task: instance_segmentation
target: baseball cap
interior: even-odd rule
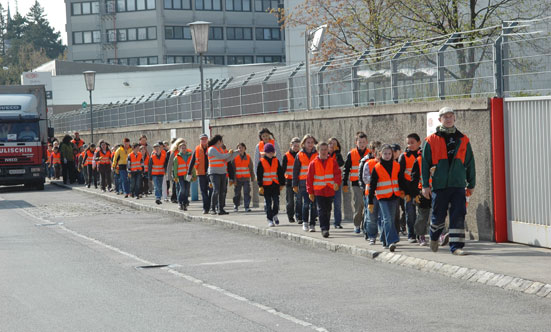
[[[208,136],[204,133],[199,136],[200,139],[204,138],[208,138]]]
[[[452,113],[453,115],[454,111],[451,107],[444,107],[440,109],[438,113],[439,117],[443,116],[444,114],[451,113]]]
[[[264,152],[267,153],[273,153],[275,152],[275,148],[273,144],[269,143],[264,146]]]

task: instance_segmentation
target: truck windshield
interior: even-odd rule
[[[0,142],[34,142],[39,140],[39,126],[38,122],[26,122],[22,123],[8,122],[0,122]]]

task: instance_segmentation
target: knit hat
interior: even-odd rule
[[[264,146],[264,152],[267,153],[275,153],[275,148],[273,144],[269,143]]]

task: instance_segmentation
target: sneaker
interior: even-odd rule
[[[304,231],[308,231],[309,229],[307,224],[305,223],[302,224],[303,228]]]
[[[457,249],[451,253],[454,255],[463,256],[468,254],[462,249]]]
[[[449,233],[445,233],[447,234],[442,234],[440,237],[440,245],[443,246],[447,245],[449,242]]]
[[[342,229],[344,228],[340,225],[335,225],[335,227],[334,225],[335,229]]]
[[[417,243],[417,240],[414,238],[408,238],[408,243],[414,244],[412,243]]]
[[[277,225],[279,225],[279,221],[277,216],[276,214],[273,218],[274,223]]]
[[[251,209],[249,208],[245,208],[245,212],[251,212]]]
[[[436,241],[430,240],[430,248],[433,252],[437,252],[439,247],[439,241]]]
[[[169,202],[169,199],[167,198],[164,199],[165,202]]]
[[[120,195],[121,193],[120,192],[116,192],[116,195]]]
[[[389,249],[390,252],[394,252],[396,248],[396,244],[392,243],[394,244],[390,244]]]
[[[268,220],[268,226],[270,227],[274,227],[274,223],[272,221]]]
[[[217,214],[220,215],[225,215],[230,214],[224,210],[222,210]]]
[[[361,233],[361,231],[360,227],[356,227],[355,225],[354,229],[354,233],[359,234]]]
[[[100,190],[104,193],[107,191],[104,189]]]
[[[160,204],[162,204],[161,200],[158,199],[154,202],[159,205]]]
[[[238,208],[236,205],[233,210],[235,211],[233,212],[238,212]]]
[[[325,230],[322,231],[322,235],[324,238],[328,238],[329,236],[329,231]]]
[[[184,205],[183,210],[186,211],[187,211],[187,205]]]
[[[294,217],[290,217],[288,218],[289,222],[290,223],[295,223],[295,221]]]
[[[139,199],[140,197],[140,195],[138,195],[134,198]]]
[[[207,214],[210,212],[207,210],[203,210],[203,214]]]
[[[303,225],[303,221],[301,220],[297,220],[297,224],[301,225],[302,223]]]
[[[179,210],[184,210],[184,208],[183,204],[179,204]]]
[[[375,245],[376,241],[374,238],[370,238],[368,241],[369,245]]]
[[[210,213],[212,215],[217,215],[217,212],[215,210],[211,210]]]
[[[88,183],[87,188],[90,188],[90,184],[89,185]]]
[[[130,196],[127,194],[125,194],[124,198],[128,198]]]
[[[427,246],[427,244],[426,239],[424,235],[418,237],[419,246]]]
[[[309,232],[315,232],[315,226],[313,225],[312,224],[309,228]]]

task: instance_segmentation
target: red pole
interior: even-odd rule
[[[499,243],[508,241],[507,219],[507,207],[506,186],[505,163],[504,125],[503,102],[503,98],[491,98],[491,117],[492,151],[493,189],[494,228],[495,241]]]

